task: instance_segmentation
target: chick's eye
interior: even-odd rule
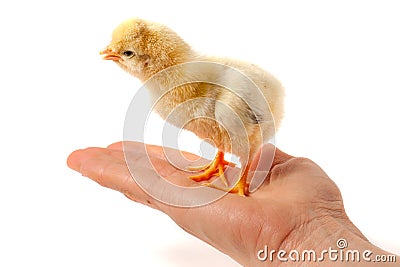
[[[135,55],[134,52],[130,51],[125,51],[124,50],[123,55],[129,58],[133,57]]]

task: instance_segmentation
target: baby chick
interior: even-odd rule
[[[196,52],[176,33],[164,25],[136,18],[125,21],[113,31],[111,43],[99,54],[104,55],[104,59],[113,61],[129,73],[144,82],[152,80],[152,85],[146,86],[154,101],[159,100],[155,110],[160,116],[171,121],[175,125],[191,131],[201,138],[210,141],[218,150],[215,158],[209,165],[190,169],[205,172],[189,177],[197,182],[206,181],[215,176],[219,176],[226,183],[223,173],[226,166],[231,164],[224,160],[224,152],[230,152],[238,155],[242,165],[241,176],[237,183],[229,191],[243,196],[248,194],[247,176],[249,167],[249,163],[262,143],[267,142],[274,134],[279,125],[283,115],[283,107],[284,91],[279,81],[270,74],[259,67],[253,64],[225,58],[205,56]],[[196,72],[196,65],[184,65],[192,62],[199,62],[199,70]],[[183,84],[179,81],[201,81]],[[160,77],[159,73],[164,70],[170,70]],[[255,86],[259,91],[254,91]]]

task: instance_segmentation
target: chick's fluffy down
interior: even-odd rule
[[[250,160],[263,142],[267,142],[275,133],[280,124],[283,114],[284,91],[279,81],[263,69],[253,64],[231,59],[201,55],[196,52],[176,33],[164,25],[139,19],[132,19],[124,22],[115,29],[111,42],[105,50],[108,55],[114,55],[113,60],[122,68],[145,83],[155,105],[155,110],[162,117],[177,127],[186,129],[193,132],[201,138],[212,140],[212,144],[220,150],[238,155],[243,160]],[[134,56],[130,57],[125,56],[127,51],[131,51]]]

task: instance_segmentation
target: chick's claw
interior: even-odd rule
[[[209,182],[201,184],[204,186],[207,186],[216,189],[224,191],[232,194],[236,194],[240,196],[248,196],[249,194],[249,183],[247,182],[247,178],[249,170],[249,167],[246,167],[240,177],[240,178],[232,188],[223,188]]]
[[[242,177],[242,179],[238,181],[238,182],[234,187],[230,189],[228,188],[224,188],[220,187],[208,182],[209,183],[204,183],[201,185],[205,186],[220,190],[233,194],[236,194],[240,196],[248,196],[249,194],[249,185]]]
[[[224,152],[220,151],[219,150],[215,158],[211,163],[204,166],[194,167],[188,167],[187,169],[191,170],[200,171],[205,171],[201,174],[188,177],[197,182],[207,181],[211,179],[212,177],[216,176],[220,178],[222,182],[225,186],[228,186],[228,183],[224,175],[224,170],[225,166],[235,166],[234,164],[224,160]]]

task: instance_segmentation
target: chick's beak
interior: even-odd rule
[[[122,58],[121,57],[115,54],[110,50],[106,48],[107,49],[105,49],[101,51],[100,50],[100,55],[106,55],[102,58],[105,60],[109,60],[118,61]]]

